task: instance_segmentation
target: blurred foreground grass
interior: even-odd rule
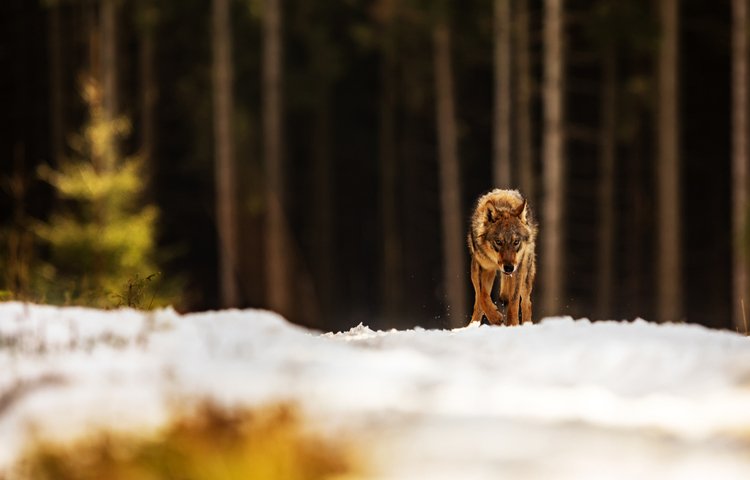
[[[198,413],[180,418],[161,434],[149,439],[138,439],[121,435],[103,434],[69,445],[35,445],[24,457],[19,465],[17,478],[47,480],[138,480],[169,479],[192,480],[267,479],[304,480],[357,478],[357,468],[352,449],[342,442],[322,438],[308,432],[299,414],[291,407],[284,405],[264,408],[260,410],[229,412],[207,404],[200,408]]]

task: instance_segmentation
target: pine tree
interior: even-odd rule
[[[155,263],[155,224],[158,212],[153,205],[142,205],[143,184],[140,157],[121,158],[116,152],[115,144],[129,134],[130,124],[124,117],[108,119],[104,109],[102,90],[94,80],[87,80],[83,88],[83,96],[89,111],[89,118],[81,133],[70,140],[73,158],[63,159],[57,169],[46,167],[39,169],[40,176],[52,185],[59,199],[58,206],[46,223],[39,223],[34,231],[49,248],[49,264],[45,270],[47,301],[65,301],[101,307],[120,305],[141,306],[136,298],[143,289],[144,282],[158,272]]]

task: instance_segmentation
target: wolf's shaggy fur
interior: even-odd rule
[[[491,324],[499,325],[503,323],[503,316],[491,299],[492,289],[497,272],[501,272],[500,301],[507,305],[505,325],[517,325],[519,321],[519,306],[522,322],[532,322],[531,294],[536,271],[535,244],[537,226],[527,201],[517,190],[507,190],[495,189],[480,197],[477,202],[471,221],[471,225],[467,240],[471,256],[471,278],[475,293],[475,302],[471,322],[480,322],[483,314]]]

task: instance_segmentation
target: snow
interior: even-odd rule
[[[3,303],[0,311],[0,478],[33,439],[72,440],[100,428],[148,435],[167,423],[180,407],[209,399],[221,405],[253,407],[279,401],[293,402],[301,408],[312,427],[328,435],[352,439],[369,463],[371,478],[680,478],[747,478],[750,467],[750,339],[737,334],[688,325],[547,318],[539,324],[512,328],[483,326],[449,330],[374,331],[362,324],[346,332],[320,334],[292,325],[274,313],[258,310],[209,312],[182,316],[170,309],[146,313],[129,310],[108,311]]]

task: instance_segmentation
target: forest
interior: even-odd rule
[[[695,323],[746,333],[748,218],[748,1],[670,0],[337,0],[5,0],[0,3],[0,99],[4,107],[0,119],[0,294],[3,298],[64,305],[149,308],[172,304],[180,313],[225,308],[262,308],[277,311],[293,322],[325,331],[347,329],[361,322],[374,328],[453,327],[467,324],[473,299],[465,234],[475,200],[491,188],[519,188],[539,219],[538,274],[534,290],[535,320],[550,315]]]

